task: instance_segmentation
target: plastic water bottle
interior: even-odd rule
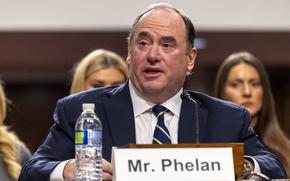
[[[76,164],[76,175],[77,181],[102,181],[102,126],[99,117],[95,114],[94,109],[95,105],[87,103],[82,105],[83,111],[79,117],[76,123],[75,128],[75,148],[76,154],[75,152]]]

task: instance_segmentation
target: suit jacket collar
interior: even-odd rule
[[[129,143],[136,143],[135,126],[133,107],[130,95],[129,87],[127,82],[107,93],[109,97],[107,100],[103,102],[107,119],[108,125],[112,135],[114,146],[120,146],[125,145]],[[196,113],[194,104],[190,102],[183,102],[182,103],[180,115],[178,135],[178,143],[196,143],[196,130],[195,113]],[[198,104],[198,117],[200,137],[200,141],[201,143],[204,136],[205,128],[207,120],[208,112],[206,108],[204,108],[201,101],[195,98]],[[189,92],[194,99],[194,92]]]
[[[107,93],[110,97],[103,102],[106,114],[106,119],[108,123],[108,126],[112,135],[113,141],[113,145],[118,146],[127,145],[125,144],[132,143],[136,143],[134,116],[132,103],[128,86],[128,82],[124,84],[123,84],[115,89]]]

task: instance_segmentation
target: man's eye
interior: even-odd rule
[[[168,48],[169,48],[174,46],[170,43],[165,43],[164,42],[163,47]]]
[[[138,45],[143,46],[144,46],[148,45],[147,41],[140,41],[139,40]]]
[[[169,52],[173,51],[175,47],[175,43],[173,42],[163,42],[161,45],[163,49],[165,52]]]
[[[139,40],[137,43],[137,47],[141,50],[146,50],[150,45],[148,41],[144,40]]]

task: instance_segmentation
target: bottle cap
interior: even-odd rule
[[[86,110],[94,110],[95,106],[93,103],[86,103],[82,104],[82,107],[83,111]]]

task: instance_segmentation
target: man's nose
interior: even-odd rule
[[[152,45],[148,53],[148,61],[150,61],[152,63],[160,60],[160,50],[158,45],[154,44],[155,45]]]

